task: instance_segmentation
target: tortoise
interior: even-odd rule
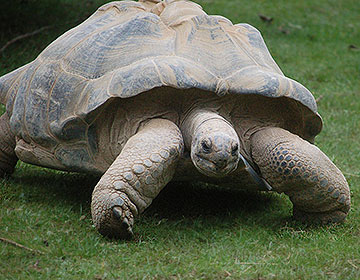
[[[234,24],[224,17],[207,15],[198,4],[187,1],[140,0],[112,2],[104,5],[80,25],[65,33],[52,43],[32,62],[0,78],[0,99],[7,111],[1,116],[0,169],[2,177],[12,173],[18,159],[28,163],[66,171],[85,172],[102,176],[93,191],[91,209],[93,222],[98,231],[105,236],[127,239],[133,236],[134,218],[143,212],[170,181],[199,181],[242,189],[270,191],[287,194],[293,204],[293,218],[304,222],[337,223],[344,221],[350,209],[350,194],[347,182],[340,170],[314,144],[314,138],[322,130],[322,120],[317,111],[316,101],[310,91],[299,83],[285,76],[272,58],[258,30],[247,24]]]

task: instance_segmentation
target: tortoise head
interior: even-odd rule
[[[210,177],[221,177],[225,176],[237,168],[240,157],[240,142],[237,134],[232,125],[220,116],[216,116],[215,118],[206,119],[200,122],[193,131],[191,146],[191,153],[190,153],[192,161],[196,168],[202,173]]]

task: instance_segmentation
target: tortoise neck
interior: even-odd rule
[[[232,125],[224,118],[215,111],[203,109],[194,109],[188,112],[180,124],[180,128],[182,132],[185,143],[186,149],[190,150],[193,138],[199,130],[204,128],[204,126],[211,126],[215,131],[219,125],[216,125],[222,123],[218,127],[223,127],[225,123],[232,130]]]

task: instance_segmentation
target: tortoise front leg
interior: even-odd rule
[[[303,221],[326,223],[331,222],[342,222],[346,217],[350,208],[350,191],[346,180],[341,172],[320,149],[297,136],[281,128],[264,128],[253,135],[251,139],[251,152],[253,160],[258,166],[263,177],[268,181],[275,191],[287,193],[294,206],[293,212],[294,218]]]
[[[15,153],[15,145],[16,147],[15,137],[10,129],[9,119],[7,113],[4,113],[0,118],[0,178],[13,173],[16,164],[18,159]]]
[[[134,221],[134,217],[144,211],[151,203],[161,190],[172,178],[175,172],[176,164],[183,152],[184,145],[182,136],[178,127],[170,121],[163,119],[153,119],[147,123],[133,136],[128,140],[120,154],[102,177],[94,189],[92,199],[92,216],[94,224],[100,233],[106,236],[127,239],[132,237],[132,228]]]

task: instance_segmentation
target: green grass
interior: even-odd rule
[[[45,254],[36,254],[0,241],[0,279],[360,279],[360,208],[358,202],[360,198],[360,48],[360,5],[357,0],[281,1],[237,1],[213,0],[200,2],[209,14],[221,14],[236,22],[248,22],[261,30],[270,51],[285,74],[307,86],[319,100],[319,111],[324,120],[324,129],[315,142],[337,165],[344,173],[352,190],[352,209],[346,223],[340,226],[308,227],[291,221],[291,204],[285,196],[274,194],[253,194],[219,189],[197,184],[169,184],[144,215],[135,223],[136,240],[131,242],[113,241],[101,237],[92,226],[90,214],[91,191],[98,179],[84,175],[63,173],[19,163],[13,176],[0,182],[0,237],[9,239]],[[101,1],[16,0],[3,3],[0,12],[0,47],[13,38],[49,25],[53,27],[36,35],[10,45],[0,56],[0,76],[32,60],[42,49],[63,32],[80,22],[95,10]],[[270,25],[260,21],[258,13],[274,18]],[[352,44],[359,49],[349,49]]]

